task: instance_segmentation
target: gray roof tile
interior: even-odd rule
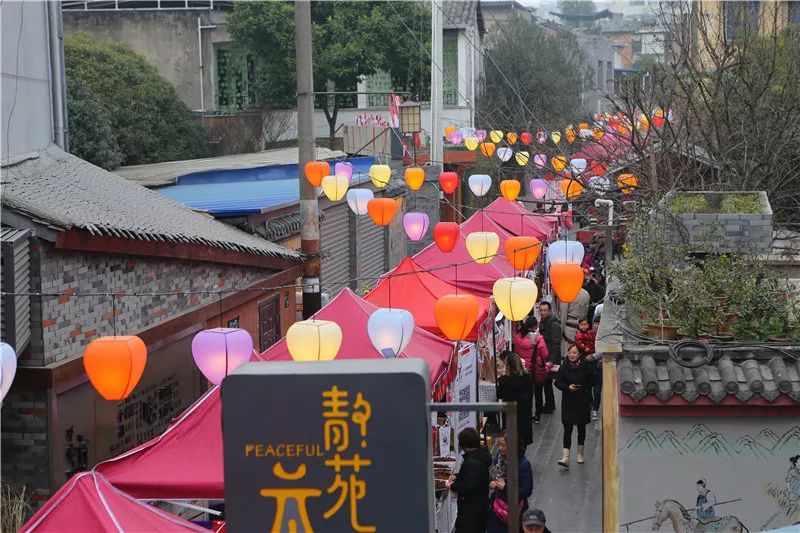
[[[442,12],[442,24],[444,29],[459,29],[471,27],[473,24],[477,24],[477,16],[479,12],[479,2],[476,0],[443,0],[440,4]]]

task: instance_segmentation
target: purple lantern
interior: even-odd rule
[[[352,179],[353,167],[351,163],[347,162],[337,162],[334,167],[334,175],[339,176],[345,176],[350,182]]]
[[[458,145],[463,141],[463,133],[460,131],[455,131],[450,134],[450,138],[449,139],[451,144]]]
[[[250,360],[253,350],[252,338],[248,332],[239,328],[215,328],[201,331],[195,336],[192,342],[192,352],[195,363],[206,378],[215,385],[219,385],[224,378],[240,365]]]
[[[530,181],[530,187],[531,193],[535,199],[543,199],[548,189],[548,185],[545,179],[537,178]]]
[[[480,143],[485,141],[487,135],[487,131],[482,129],[483,130],[476,130],[475,133],[475,137],[477,137]]]
[[[543,168],[546,166],[547,162],[547,158],[545,154],[536,154],[534,157],[534,165],[538,168]]]
[[[429,226],[429,218],[426,213],[418,212],[407,212],[403,218],[403,225],[406,233],[410,240],[415,241],[421,240],[425,235]]]

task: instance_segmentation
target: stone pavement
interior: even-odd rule
[[[528,503],[545,511],[549,530],[559,533],[590,533],[602,531],[602,431],[601,420],[591,422],[587,429],[585,452],[586,460],[582,466],[577,463],[575,453],[577,437],[577,429],[573,434],[573,444],[570,469],[566,470],[558,466],[557,462],[561,457],[563,432],[560,420],[560,391],[555,390],[557,409],[553,415],[543,415],[541,424],[534,425],[533,443],[526,449],[526,455],[533,467],[534,477],[534,492]]]

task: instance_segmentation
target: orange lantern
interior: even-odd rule
[[[451,252],[458,241],[460,233],[460,228],[458,224],[454,222],[440,222],[435,224],[433,232],[434,240],[437,246],[442,252],[447,253]]]
[[[665,116],[663,108],[658,108],[655,112],[653,119],[653,123],[656,128],[662,128],[665,122]]]
[[[576,139],[576,134],[574,130],[572,129],[566,129],[565,132],[567,141],[570,143],[574,142]]]
[[[458,130],[457,126],[449,125],[444,127],[444,138],[448,140],[450,139],[451,134]]]
[[[512,265],[517,270],[530,270],[538,258],[541,251],[541,242],[536,237],[524,236],[515,236],[509,238],[504,245],[505,253]]]
[[[593,136],[595,140],[595,141],[599,141],[604,137],[605,133],[605,132],[602,128],[598,127],[594,127],[592,131]]]
[[[456,172],[442,172],[440,175],[439,180],[442,191],[448,194],[451,194],[455,191],[459,184],[459,178]]]
[[[311,184],[316,187],[322,186],[321,185],[322,178],[331,174],[329,163],[324,161],[310,161],[305,166],[305,173],[306,177]]]
[[[423,169],[419,167],[410,167],[405,170],[405,178],[408,185],[411,190],[419,190],[422,186],[424,182],[425,178],[425,174]]]
[[[568,164],[568,159],[564,156],[555,156],[551,158],[551,165],[556,172],[560,172],[564,170]]]
[[[491,157],[494,153],[496,147],[494,143],[490,142],[484,142],[479,145],[482,154],[487,157]]]
[[[466,294],[462,294],[458,295],[453,294],[440,297],[434,305],[434,315],[438,326],[446,338],[454,341],[467,339],[472,330],[478,317],[479,305],[477,300],[474,295]]]
[[[634,174],[621,174],[618,176],[617,183],[618,187],[623,194],[627,195],[633,192],[637,188],[638,184],[638,179]]]
[[[508,143],[512,145],[516,143],[518,137],[517,133],[513,132],[507,132],[506,134],[506,138],[508,142]]]
[[[583,193],[584,189],[583,185],[578,181],[569,179],[561,180],[561,188],[564,195],[567,199],[571,199],[575,198],[579,196]]]
[[[140,379],[146,364],[147,356],[147,349],[144,342],[138,336],[108,336],[95,339],[85,348],[83,360],[85,371],[94,388],[107,400],[123,400],[129,396]]]
[[[394,216],[397,210],[397,204],[392,198],[374,198],[367,203],[368,214],[377,225],[382,226],[388,225]]]
[[[555,263],[550,265],[549,271],[551,284],[559,300],[564,303],[571,303],[576,299],[583,285],[584,279],[584,273],[583,269],[579,264],[571,263]]]
[[[519,194],[521,189],[521,185],[519,181],[511,179],[501,181],[499,186],[501,194],[505,199],[509,201],[515,201]]]

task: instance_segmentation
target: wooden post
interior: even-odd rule
[[[615,354],[603,354],[602,421],[603,490],[603,531],[618,531],[619,495],[618,429],[618,421],[619,411],[617,363]]]

